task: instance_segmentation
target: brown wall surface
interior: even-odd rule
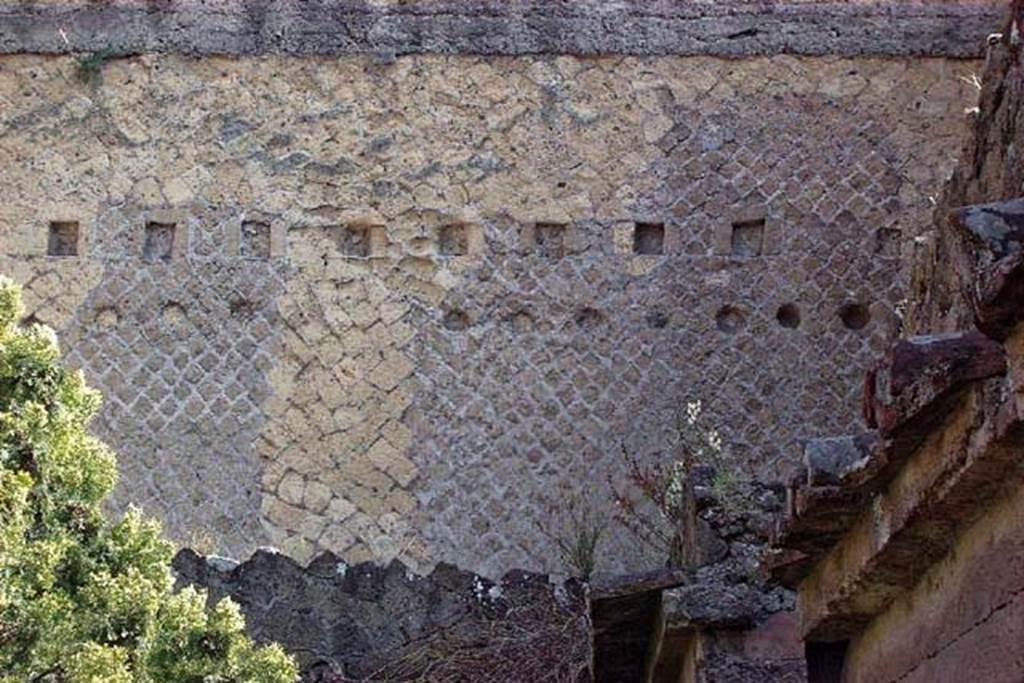
[[[1024,679],[1024,523],[1024,493],[1016,491],[966,531],[949,556],[934,566],[910,593],[896,601],[855,640],[848,651],[844,681],[880,683],[899,680],[911,683],[970,681],[1009,683]]]
[[[18,56],[0,59],[4,204],[0,208],[0,270],[25,283],[31,315],[58,328],[71,358],[108,397],[96,429],[121,451],[120,506],[132,500],[163,519],[176,538],[236,556],[268,543],[302,559],[329,548],[353,560],[402,556],[419,567],[446,559],[486,573],[553,562],[551,549],[537,528],[583,480],[603,505],[605,478],[617,471],[621,443],[642,454],[664,448],[677,410],[688,397],[703,396],[742,468],[765,478],[779,475],[807,435],[858,430],[859,371],[894,330],[905,284],[904,258],[957,151],[977,63],[946,59],[514,57],[252,58],[148,56],[93,62],[64,57]],[[48,256],[48,231],[53,221],[77,221],[81,234],[78,256]],[[663,226],[663,242],[647,244],[634,238],[637,223]],[[161,253],[160,225],[177,226],[169,252]]]

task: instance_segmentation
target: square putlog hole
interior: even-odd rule
[[[468,254],[468,232],[466,226],[462,225],[455,224],[442,226],[439,231],[438,249],[440,254],[446,256],[462,256]]]
[[[49,224],[47,255],[66,257],[78,255],[79,235],[79,223],[71,221],[54,221]]]
[[[642,255],[660,255],[664,253],[664,245],[665,231],[664,224],[658,223],[638,223],[635,225],[633,247],[634,253]]]
[[[568,225],[558,223],[536,223],[534,229],[534,247],[537,255],[547,258],[558,259],[564,257],[566,253]]]
[[[367,258],[371,255],[371,231],[369,227],[363,226],[343,226],[336,231],[337,243],[339,253],[346,257]]]
[[[256,221],[242,221],[239,248],[241,258],[266,259],[271,256],[271,232],[270,225],[264,222]]]
[[[756,220],[737,222],[732,224],[731,249],[731,254],[735,256],[752,257],[761,255],[763,251],[764,232],[766,223],[765,218]]]
[[[145,237],[143,247],[143,258],[147,261],[153,262],[160,261],[170,261],[173,254],[177,227],[175,223],[148,222],[145,227]]]

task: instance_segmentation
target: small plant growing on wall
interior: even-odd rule
[[[609,525],[610,520],[608,515],[595,507],[593,503],[577,494],[572,494],[551,519],[536,523],[538,530],[552,542],[556,549],[561,563],[571,576],[589,582],[597,567],[600,547]]]
[[[169,565],[173,546],[161,537],[159,525],[133,510],[116,522],[107,519],[101,509],[117,478],[115,457],[107,446],[87,432],[86,425],[99,407],[100,395],[86,386],[81,372],[64,367],[54,331],[40,325],[18,326],[22,311],[20,289],[10,280],[0,277],[0,683],[113,683],[206,681],[293,682],[298,677],[294,662],[277,646],[256,647],[243,632],[243,618],[235,604],[225,600],[207,610],[205,595],[189,588],[175,593]]]
[[[727,509],[736,506],[738,475],[728,462],[721,438],[716,430],[706,425],[701,401],[688,403],[678,418],[673,440],[663,454],[643,462],[623,444],[622,451],[626,472],[624,485],[611,482],[615,507],[615,518],[653,551],[665,557],[669,567],[694,567],[698,553],[697,542],[697,503],[696,488],[698,475],[702,470],[709,473],[704,482],[718,503]]]
[[[107,61],[119,54],[116,50],[109,48],[82,55],[76,58],[76,72],[79,80],[86,84],[97,85],[102,82],[102,70]]]

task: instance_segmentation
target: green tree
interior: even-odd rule
[[[113,452],[85,429],[100,404],[100,394],[86,386],[82,373],[64,367],[54,331],[42,326],[18,327],[22,311],[20,287],[0,276],[0,683],[289,683],[298,679],[295,664],[278,646],[255,647],[243,632],[244,621],[236,605],[226,600],[207,610],[205,595],[190,588],[174,593],[170,564],[173,546],[161,537],[160,525],[131,510],[118,522],[107,521],[100,507],[116,482],[116,464]]]

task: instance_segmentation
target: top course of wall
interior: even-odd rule
[[[988,34],[999,25],[1004,3],[999,0],[842,1],[798,0],[379,0],[100,0],[87,2],[73,0],[0,4],[0,53],[41,53],[100,52],[123,55],[156,52],[240,55],[269,54],[304,55],[375,54],[387,59],[406,54],[464,54],[497,55],[556,54],[589,55],[703,55],[735,58],[779,54],[854,56],[911,56],[980,57]]]

